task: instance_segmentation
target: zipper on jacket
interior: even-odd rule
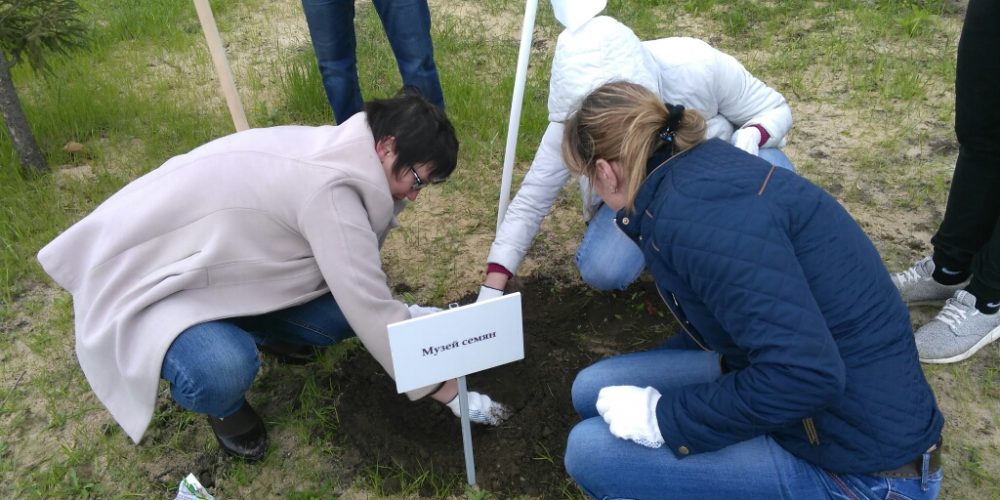
[[[758,196],[762,195],[766,188],[774,172],[777,167],[772,165],[758,192]]]
[[[679,315],[673,307],[680,307],[675,297],[672,293],[669,294],[671,301],[668,301],[664,296],[658,284],[655,284],[655,287],[662,300],[670,311],[678,323],[687,335],[701,348],[705,351],[711,352],[704,344],[704,339],[698,334],[687,328],[687,321],[681,319]],[[673,305],[670,304],[672,300]]]
[[[670,293],[671,301],[666,299],[658,284],[654,284],[660,297],[683,330],[700,348],[708,352],[712,351],[705,346],[704,340],[700,335],[687,328],[688,322],[682,319],[674,308],[681,308],[674,295]],[[695,147],[699,146],[705,142],[702,142],[684,151],[675,153],[647,173],[646,180],[650,177],[657,171],[671,161],[679,157],[687,155]],[[652,215],[646,208],[645,212],[648,217],[652,219]],[[655,246],[655,240],[651,240],[650,244],[659,251]],[[671,304],[672,300],[673,306]]]
[[[820,442],[816,428],[812,418],[808,417],[802,420],[803,424],[809,443],[815,446],[819,446]]]

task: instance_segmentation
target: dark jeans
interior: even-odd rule
[[[993,298],[1000,297],[1000,3],[995,0],[970,0],[958,48],[956,83],[956,132],[959,145],[959,152],[943,221],[932,241],[936,265],[971,272],[973,276],[969,289]]]
[[[364,107],[359,82],[356,61],[356,42],[354,26],[355,9],[354,0],[301,0],[326,93],[337,122],[342,123]],[[430,27],[430,15],[427,0],[373,0],[387,37],[394,53],[404,86],[416,88],[431,102],[443,109],[444,100],[434,59]]]
[[[256,344],[281,344],[328,346],[340,342],[355,335],[332,295],[328,293],[304,304],[258,316],[225,319],[198,324],[187,329],[175,339],[166,353],[161,370],[161,377],[170,383],[171,394],[178,404],[188,410],[217,417],[225,417],[237,411],[242,405],[246,394],[257,374],[260,364]]]

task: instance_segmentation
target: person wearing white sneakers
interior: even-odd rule
[[[957,54],[955,130],[960,147],[944,218],[938,231],[932,239],[933,255],[922,259],[908,270],[894,275],[893,280],[906,303],[916,305],[945,301],[944,307],[934,319],[915,332],[920,361],[927,363],[952,363],[965,360],[1000,337],[1000,195],[1000,111],[1000,96],[994,90],[1000,86],[1000,59],[994,55],[1000,50],[1000,32],[994,28],[1000,24],[1000,4],[987,0],[971,0],[968,6]]]

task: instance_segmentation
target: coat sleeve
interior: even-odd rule
[[[665,235],[654,237],[658,248],[670,245],[672,255],[666,265],[678,271],[721,328],[748,358],[749,367],[725,374],[711,383],[688,386],[663,394],[657,405],[657,420],[665,441],[675,453],[684,446],[691,455],[715,450],[785,427],[839,400],[845,389],[845,365],[797,259],[786,229],[772,219],[768,210],[749,200],[739,206],[714,207],[710,201],[699,205],[700,214],[727,214],[723,217],[704,216],[696,220],[660,222]]]
[[[343,183],[321,190],[304,204],[299,215],[300,230],[309,243],[324,279],[338,305],[357,336],[368,351],[390,376],[394,377],[394,373],[388,339],[387,324],[411,318],[405,304],[393,298],[381,265],[378,234],[374,230],[360,193],[348,183]],[[428,395],[435,387],[426,387],[406,393],[408,397],[415,400]],[[392,216],[392,209],[387,209],[388,216]]]
[[[549,213],[557,197],[571,176],[564,164],[561,151],[563,125],[551,121],[544,134],[531,166],[521,184],[517,194],[508,207],[503,222],[497,232],[497,236],[492,245],[487,261],[502,265],[511,272],[515,272],[529,249],[545,216]]]
[[[742,64],[733,57],[713,48],[715,55],[713,63],[715,92],[719,106],[718,112],[739,128],[755,125],[760,125],[769,133],[769,138],[761,147],[779,147],[783,145],[785,137],[792,128],[792,110],[783,96],[750,73]]]

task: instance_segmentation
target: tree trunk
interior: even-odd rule
[[[10,70],[11,66],[2,51],[0,51],[0,112],[6,125],[15,150],[19,158],[22,167],[38,173],[45,171],[48,167],[45,158],[38,146],[24,113],[14,86]]]

